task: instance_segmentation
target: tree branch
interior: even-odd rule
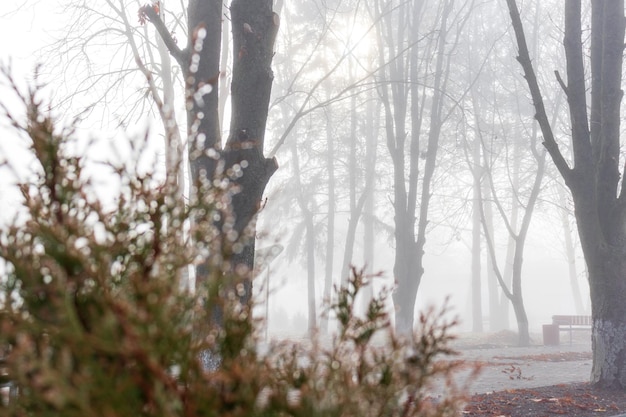
[[[589,123],[588,124],[587,94],[583,54],[583,47],[581,37],[582,30],[581,25],[581,0],[572,0],[565,3],[565,28],[563,41],[566,58],[567,80],[567,97],[570,115],[572,134],[572,143],[574,155],[574,164],[575,168],[588,170],[592,161],[590,157],[592,153],[591,147]]]
[[[558,70],[555,70],[554,73],[558,83],[563,91],[566,95],[567,96],[569,96],[567,86],[561,76]]]
[[[187,58],[187,49],[181,50],[178,46],[176,42],[160,17],[157,10],[152,6],[148,5],[140,8],[138,14],[139,14],[140,22],[147,20],[153,24],[171,55],[178,63],[183,71],[185,71],[188,65]]]
[[[543,144],[550,155],[555,165],[567,183],[571,177],[572,170],[563,156],[555,139],[546,112],[541,91],[539,87],[535,72],[533,68],[521,20],[520,13],[515,0],[507,0],[507,5],[510,13],[512,24],[515,34],[519,51],[517,59],[522,67],[531,95],[534,107],[536,112],[535,117],[541,129],[544,139]]]
[[[513,295],[505,282],[501,271],[498,266],[497,257],[495,251],[495,246],[486,221],[482,199],[482,195],[479,188],[479,202],[478,206],[479,210],[481,224],[483,229],[483,232],[487,246],[489,256],[492,261],[493,270],[499,284],[504,294],[509,300],[513,300]]]

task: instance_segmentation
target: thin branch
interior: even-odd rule
[[[558,70],[555,70],[554,73],[558,83],[568,98],[569,98],[568,90],[566,85],[560,74]]]

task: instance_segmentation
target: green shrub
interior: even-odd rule
[[[229,251],[212,214],[228,206],[228,189],[200,189],[196,200],[184,202],[175,182],[161,182],[124,164],[109,166],[119,186],[112,209],[99,201],[90,180],[84,175],[84,160],[69,153],[70,131],[57,131],[55,119],[44,112],[35,88],[22,98],[27,108],[26,122],[9,116],[12,125],[27,138],[37,165],[34,179],[21,185],[23,209],[13,224],[0,231],[0,254],[6,270],[1,282],[0,343],[5,352],[5,375],[15,386],[18,393],[0,405],[1,416],[118,417],[129,416],[434,416],[453,415],[463,400],[451,377],[460,364],[444,358],[454,353],[449,348],[451,323],[444,319],[445,310],[422,315],[415,335],[405,340],[394,335],[385,308],[385,292],[371,302],[364,317],[354,315],[354,299],[368,278],[355,269],[347,287],[337,290],[337,301],[328,308],[341,327],[331,343],[315,339],[310,343],[278,342],[260,351],[256,333],[260,323],[251,317],[250,307],[239,304],[236,281],[230,283],[228,268],[222,268]],[[190,292],[181,282],[190,266],[208,263],[211,274],[202,287]],[[200,358],[207,355],[221,360],[216,369],[207,370]],[[443,397],[428,396],[436,383],[447,388]],[[219,306],[219,321],[214,307]]]

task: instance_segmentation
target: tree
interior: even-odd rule
[[[273,75],[271,65],[274,52],[273,48],[279,25],[279,16],[272,11],[272,0],[233,0],[230,7],[230,15],[233,38],[233,61],[231,91],[231,117],[229,135],[223,147],[220,126],[218,84],[220,73],[222,18],[222,1],[214,0],[210,1],[190,0],[187,6],[187,40],[182,50],[159,15],[159,3],[140,8],[140,17],[148,20],[154,25],[167,48],[180,66],[185,82],[185,94],[187,105],[187,129],[192,187],[199,188],[225,179],[229,181],[234,191],[230,201],[229,214],[218,220],[222,229],[222,238],[228,246],[239,240],[241,245],[234,245],[231,257],[231,269],[243,277],[243,290],[238,293],[244,304],[249,301],[251,294],[251,274],[254,265],[255,237],[254,218],[260,206],[263,193],[270,178],[278,167],[275,158],[265,158],[263,151],[265,133]],[[197,278],[205,279],[209,271],[200,267]]]
[[[394,277],[398,287],[393,297],[396,310],[396,329],[402,332],[410,331],[413,326],[415,305],[418,289],[424,273],[423,262],[435,170],[442,128],[456,106],[445,107],[448,101],[447,90],[451,72],[450,64],[452,52],[458,45],[473,2],[467,1],[457,5],[454,0],[442,2],[375,2],[374,13],[377,29],[379,55],[381,71],[377,74],[377,86],[383,106],[386,142],[393,167],[393,204],[395,228],[395,246]]]
[[[123,126],[127,126],[133,117],[146,118],[151,109],[148,101],[141,99],[137,92],[150,96],[159,113],[166,138],[165,157],[168,173],[176,163],[176,174],[181,182],[183,144],[189,145],[191,188],[213,184],[214,180],[227,180],[233,192],[221,222],[224,229],[225,244],[232,246],[231,239],[239,242],[231,256],[232,267],[245,275],[252,271],[254,256],[254,217],[260,205],[261,196],[270,177],[277,167],[276,161],[263,156],[264,135],[273,75],[270,67],[279,21],[278,15],[272,12],[272,1],[232,2],[226,10],[222,0],[179,2],[153,1],[148,5],[139,8],[139,22],[144,26],[136,25],[137,3],[124,0],[108,0],[97,6],[69,0],[61,3],[64,13],[71,17],[67,32],[46,51],[63,62],[51,70],[54,76],[73,77],[77,82],[66,83],[72,91],[62,102],[68,103],[81,98],[81,92],[89,92],[88,111],[102,104],[107,113]],[[228,139],[222,142],[224,108],[231,78],[231,115]],[[188,132],[181,134],[177,124],[175,109],[185,106]],[[104,43],[112,58],[103,66],[99,55],[94,53],[93,44],[97,44],[99,54]],[[248,300],[250,291],[249,275],[245,280],[242,300]],[[237,51],[232,58],[231,77],[226,63],[232,49]],[[143,75],[140,83],[148,87],[136,89],[138,71]],[[207,275],[206,266],[197,270],[200,280]],[[183,102],[175,99],[176,86],[184,98]],[[232,47],[228,31],[232,22],[238,25],[232,29]],[[226,11],[231,11],[227,19],[223,18]]]
[[[274,215],[263,217],[264,227],[271,231],[283,230],[289,239],[285,256],[289,262],[299,259],[306,270],[307,288],[301,295],[308,294],[309,326],[318,325],[316,317],[310,317],[318,310],[320,294],[325,301],[331,298],[335,277],[348,278],[350,265],[354,262],[353,257],[358,222],[361,217],[357,201],[367,182],[361,168],[359,156],[369,154],[364,139],[373,132],[365,127],[368,121],[358,111],[370,97],[367,93],[374,91],[368,83],[375,70],[367,38],[374,24],[363,13],[363,4],[356,1],[345,1],[337,8],[316,1],[290,2],[281,15],[284,25],[278,45],[277,65],[280,69],[275,80],[275,93],[272,104],[274,110],[270,128],[276,134],[272,153],[287,161],[273,181],[273,187],[282,191],[269,199],[268,211],[273,210]],[[334,318],[322,315],[319,324],[321,331],[326,332]],[[341,240],[346,242],[342,263],[337,262],[337,243]],[[348,231],[344,233],[344,212]],[[336,267],[342,265],[341,275]]]
[[[556,72],[556,77],[567,96],[570,118],[572,154],[569,162],[561,151],[544,106],[542,93],[528,49],[519,9],[514,0],[506,0],[519,50],[518,59],[525,76],[536,112],[536,118],[543,135],[543,144],[572,195],[578,231],[585,260],[588,268],[593,320],[592,335],[593,362],[591,381],[599,386],[626,389],[626,304],[622,301],[626,290],[626,182],[620,182],[620,115],[625,23],[623,0],[591,2],[591,31],[589,39],[583,42],[583,14],[580,0],[569,0],[564,3],[564,34],[563,45],[566,58],[566,81]],[[589,107],[587,101],[587,91],[591,92]],[[587,62],[589,66],[589,77],[585,72]],[[591,52],[587,61],[586,48]]]
[[[535,206],[541,190],[541,185],[545,171],[545,151],[537,150],[536,140],[537,133],[535,128],[530,141],[531,152],[537,164],[536,171],[518,230],[515,230],[515,226],[506,215],[501,203],[497,198],[495,190],[491,192],[496,206],[506,226],[510,238],[514,243],[514,247],[512,267],[511,286],[507,285],[498,265],[493,240],[481,206],[481,219],[489,253],[496,277],[505,296],[511,301],[515,314],[518,327],[518,346],[526,346],[530,345],[529,324],[523,299],[522,282],[523,255],[527,236]]]

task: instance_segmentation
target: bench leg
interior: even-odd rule
[[[543,337],[544,345],[559,345],[560,341],[559,326],[554,324],[543,325]]]

